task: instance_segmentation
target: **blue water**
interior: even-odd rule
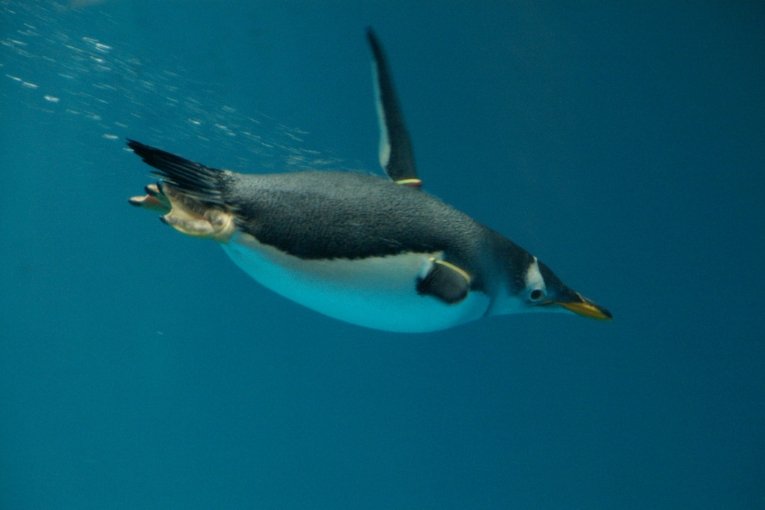
[[[158,2],[135,0],[59,2],[0,1],[0,509],[422,509],[765,508],[765,338],[763,334],[765,151],[765,8],[758,2],[633,3],[491,2]],[[547,262],[566,282],[615,312],[611,324],[556,314],[494,318],[432,335],[398,335],[357,328],[308,311],[263,289],[238,270],[213,243],[183,237],[125,202],[148,182],[148,168],[123,147],[128,136],[213,165],[245,171],[293,171],[311,167],[377,170],[377,129],[364,27],[374,26],[387,49],[427,189],[511,237]]]

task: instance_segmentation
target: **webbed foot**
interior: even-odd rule
[[[145,189],[147,195],[130,197],[129,201],[131,205],[158,212],[163,215],[159,219],[181,233],[194,237],[207,238],[222,242],[226,242],[234,232],[235,228],[233,214],[226,210],[209,205],[187,195],[166,183],[148,184]]]
[[[129,204],[151,210],[157,211],[163,214],[168,213],[171,208],[171,204],[165,196],[160,190],[158,185],[154,183],[145,186],[146,195],[140,196],[134,196],[129,199]]]

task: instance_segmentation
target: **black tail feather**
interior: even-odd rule
[[[168,152],[155,148],[128,138],[127,144],[144,162],[156,169],[154,173],[161,177],[162,181],[168,183],[184,194],[207,203],[225,205],[222,194],[224,186],[224,171],[193,162]]]

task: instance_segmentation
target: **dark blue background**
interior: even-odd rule
[[[56,3],[13,0],[0,3],[0,462],[1,509],[204,508],[433,508],[765,508],[765,336],[763,332],[765,152],[765,9],[760,2],[579,2],[182,2],[129,1]],[[310,167],[376,170],[377,132],[364,27],[373,24],[388,51],[427,189],[514,239],[547,262],[569,284],[613,310],[615,321],[602,323],[562,315],[501,317],[427,335],[398,335],[365,330],[325,318],[264,290],[241,273],[213,243],[184,238],[125,202],[147,182],[148,169],[122,147],[129,136],[210,164],[248,171],[289,171]]]

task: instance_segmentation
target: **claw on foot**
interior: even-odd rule
[[[135,206],[157,211],[163,214],[170,212],[171,208],[171,204],[165,196],[160,190],[158,185],[153,183],[145,186],[146,195],[142,196],[134,196],[129,199],[129,203]]]

